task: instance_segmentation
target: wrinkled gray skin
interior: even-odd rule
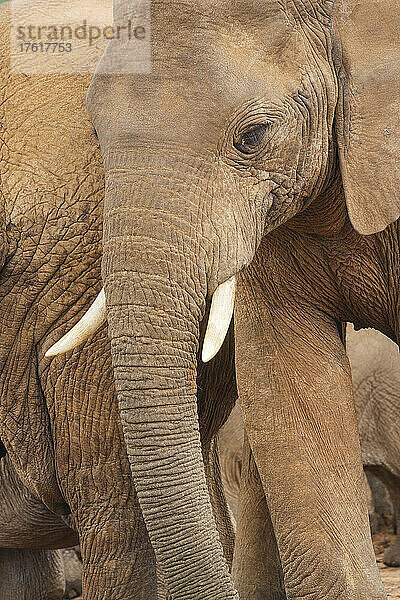
[[[235,520],[237,519],[238,511],[239,496],[242,467],[242,463],[244,435],[243,419],[240,410],[239,402],[237,402],[234,407],[229,418],[220,430],[218,434],[218,449],[220,457],[221,475],[227,501]]]
[[[0,587],[2,600],[69,600],[77,597],[82,593],[81,580],[81,566],[77,558],[63,550],[38,550],[6,549],[0,548],[0,571],[1,583]]]
[[[0,88],[6,128],[2,131],[2,191],[0,313],[2,321],[0,435],[21,478],[58,515],[71,510],[81,539],[85,594],[88,599],[155,597],[155,552],[174,600],[225,600],[237,597],[218,536],[207,487],[207,456],[213,435],[229,413],[235,394],[232,327],[224,348],[208,367],[198,366],[198,355],[212,293],[225,280],[241,270],[235,324],[238,376],[249,438],[269,504],[245,502],[239,532],[250,517],[257,541],[257,526],[267,520],[251,518],[259,508],[268,517],[277,545],[288,598],[384,599],[369,535],[366,501],[358,494],[362,471],[348,364],[340,336],[341,321],[375,324],[398,340],[397,282],[396,226],[381,235],[377,233],[398,217],[396,188],[397,125],[391,100],[396,84],[396,59],[385,63],[385,88],[364,75],[365,57],[364,39],[393,54],[392,44],[375,37],[382,22],[390,28],[397,14],[388,3],[384,14],[372,3],[346,36],[346,27],[332,25],[332,2],[202,0],[198,2],[152,2],[152,72],[143,76],[94,76],[87,104],[102,147],[106,176],[105,208],[101,210],[100,160],[92,129],[82,115],[83,77],[5,77]],[[101,287],[100,255],[107,302],[112,365],[105,328],[79,350],[49,361],[43,353],[80,317]],[[246,547],[243,534],[236,546],[235,577],[242,597],[283,597],[282,576],[271,584]],[[257,488],[257,470],[248,468],[248,499]],[[354,87],[373,83],[358,106]],[[118,62],[122,50],[111,43],[105,57]],[[263,135],[248,136],[248,128],[261,123]],[[348,139],[348,105],[351,101],[351,132],[358,142]],[[115,2],[117,22],[127,6]],[[272,554],[263,550],[254,556],[268,561]]]
[[[376,475],[375,475],[370,471],[365,473],[367,481],[367,487],[370,491],[369,500],[369,513],[371,532],[373,534],[377,532],[382,522],[382,517],[385,521],[388,516],[393,516],[393,508],[387,488]]]
[[[151,72],[137,73],[135,48],[112,39],[88,90],[87,106],[102,149],[106,176],[102,270],[114,375],[128,458],[148,534],[174,600],[227,600],[237,597],[218,538],[207,492],[197,411],[198,396],[205,387],[199,353],[212,293],[225,281],[238,273],[238,291],[235,312],[235,347],[237,379],[251,451],[243,462],[249,473],[239,516],[232,575],[242,599],[384,600],[385,593],[379,577],[370,536],[366,498],[360,493],[363,471],[353,403],[350,370],[341,335],[341,323],[348,321],[378,328],[399,341],[398,228],[392,224],[400,215],[398,31],[397,2],[306,0],[175,0],[153,0],[151,7]],[[133,6],[127,0],[114,0],[115,23],[124,26]],[[131,67],[126,74],[100,72],[102,64],[117,71],[122,62]],[[225,378],[220,354],[216,358],[216,385]],[[227,405],[225,394],[216,395],[220,409]],[[248,548],[249,526],[256,544]]]
[[[75,545],[79,539],[76,533],[68,524],[68,519],[62,519],[47,509],[41,502],[34,498],[27,488],[22,484],[8,456],[0,460],[0,597],[4,600],[59,600],[63,597],[72,598],[78,596],[81,589],[80,579],[81,569],[73,550],[64,553],[57,549]]]
[[[33,539],[40,539],[41,517],[54,519],[70,514],[79,536],[83,569],[83,596],[88,600],[151,600],[163,596],[163,588],[157,583],[155,559],[134,489],[120,422],[106,326],[76,352],[49,360],[43,354],[55,340],[82,316],[101,287],[101,272],[104,173],[98,142],[85,107],[85,98],[90,76],[38,74],[27,76],[11,73],[9,62],[10,3],[0,3],[0,393],[0,437],[8,453],[5,465],[10,464],[18,476],[11,494],[29,490],[27,505],[21,507],[19,531],[28,536],[21,549],[2,552],[13,556],[14,570],[7,569],[7,580],[14,579],[15,598],[22,594],[24,600],[39,590],[20,571],[43,572],[43,581],[37,583],[44,588],[50,583],[56,593],[62,589],[59,552],[29,549]],[[221,371],[230,374],[215,385],[214,367],[205,370],[198,401],[207,481],[223,546],[228,563],[232,561],[233,548],[232,533],[218,479],[218,468],[212,444],[214,434],[229,413],[235,399],[232,352],[226,352]],[[5,502],[0,504],[0,524],[18,523]],[[23,520],[32,518],[29,512],[31,505],[41,516],[27,531]],[[18,532],[4,530],[7,545]],[[48,548],[47,534],[43,533],[43,547]],[[226,404],[218,405],[217,398],[226,398]],[[77,542],[75,538],[64,543],[69,547]],[[158,522],[166,522],[162,514]]]
[[[99,290],[104,184],[104,173],[97,141],[87,114],[84,101],[90,76],[36,74],[28,77],[11,72],[9,62],[10,2],[0,4],[0,169],[1,184],[0,207],[0,390],[0,437],[19,478],[33,496],[57,516],[72,514],[82,550],[84,596],[90,600],[144,598],[156,595],[155,562],[133,486],[119,419],[106,326],[78,353],[52,360],[44,359],[44,352],[57,335],[84,312]],[[0,513],[0,519],[7,523],[7,514]],[[25,581],[19,573],[18,586]]]
[[[373,329],[356,331],[348,325],[346,337],[346,348],[351,364],[355,403],[364,469],[368,475],[376,476],[387,488],[394,511],[394,528],[397,535],[384,554],[384,562],[389,566],[400,566],[400,486],[400,357],[397,345],[381,333]],[[228,503],[235,518],[237,518],[244,437],[243,422],[238,402],[225,425],[219,430],[218,439],[222,478]],[[371,510],[375,509],[379,512],[389,513],[391,508],[385,500],[385,490],[373,484]]]
[[[66,584],[66,590],[64,594],[64,598],[69,599],[77,597],[82,594],[82,564],[75,549],[72,548],[61,551],[63,561]]]
[[[348,328],[348,353],[352,369],[355,401],[364,469],[378,477],[387,488],[393,507],[396,537],[384,553],[384,562],[390,566],[400,566],[400,402],[400,358],[397,346],[382,334],[373,330],[361,330],[357,332]]]

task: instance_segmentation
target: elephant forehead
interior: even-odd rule
[[[281,62],[281,58],[289,49],[299,45],[293,24],[277,3],[264,2],[264,11],[257,10],[258,2],[211,2],[204,0],[195,5],[184,2],[169,3],[167,8],[161,9],[161,3],[156,3],[152,10],[152,59],[156,70],[170,68],[172,64],[174,68],[187,72],[184,76],[210,73],[210,68],[213,64],[221,66],[225,73],[245,72],[251,68],[253,72],[258,62]],[[218,72],[219,77],[224,73]]]
[[[302,39],[293,21],[282,8],[282,4],[276,1],[265,2],[238,0],[233,2],[223,1],[200,0],[194,3],[187,0],[171,1],[154,0],[151,4],[151,70],[148,77],[160,75],[164,79],[172,79],[204,81],[206,85],[225,81],[231,85],[238,79],[249,82],[263,80],[270,67],[280,67],[281,79],[288,70],[298,70],[300,56],[304,64],[305,56]],[[127,47],[114,41],[108,45],[106,53],[109,62],[118,64],[121,54],[126,59]],[[130,51],[133,66],[135,59],[135,51],[133,47]],[[139,72],[132,67],[132,74]]]
[[[101,82],[101,105],[96,106],[98,114],[114,107],[118,97],[118,115],[113,114],[113,119],[121,121],[124,135],[132,135],[131,127],[153,132],[157,128],[176,137],[181,129],[186,134],[197,136],[199,130],[219,133],[237,111],[254,99],[262,99],[273,107],[281,104],[283,98],[302,86],[301,80],[306,60],[304,46],[299,33],[276,2],[266,2],[262,19],[257,2],[218,2],[214,4],[206,0],[197,3],[181,2],[164,3],[156,0],[152,5],[151,18],[151,52],[152,64],[150,73],[131,73],[108,84]],[[107,51],[112,62],[112,53],[121,51],[120,47],[111,44]]]

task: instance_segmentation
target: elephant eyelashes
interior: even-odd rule
[[[250,154],[256,150],[263,139],[267,128],[267,124],[259,124],[249,128],[243,133],[241,135],[238,141],[234,142],[234,147],[241,152],[246,154]]]

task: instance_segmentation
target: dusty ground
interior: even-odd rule
[[[389,545],[392,538],[392,529],[389,523],[385,527],[376,534],[373,537],[374,546],[377,558],[378,565],[380,570],[382,579],[388,595],[388,600],[396,600],[400,599],[400,568],[392,568],[388,567],[383,564],[383,555],[385,548]]]
[[[389,545],[392,538],[391,527],[388,523],[381,531],[373,536],[373,540],[378,564],[383,582],[385,586],[388,596],[388,600],[400,600],[400,568],[392,568],[388,567],[383,564],[383,555],[385,548]],[[83,600],[79,598],[75,600]]]

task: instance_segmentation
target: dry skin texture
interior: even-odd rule
[[[377,556],[377,560],[380,571],[381,577],[385,586],[386,591],[388,595],[388,600],[395,600],[400,599],[400,568],[390,568],[383,564],[383,555],[384,551],[390,544],[394,536],[391,532],[391,528],[387,527],[382,531],[373,536],[374,547]],[[75,600],[82,600],[82,597],[81,597]]]
[[[235,398],[233,327],[223,349],[210,364],[197,366],[211,295],[218,286],[239,272],[235,324],[237,378],[248,438],[233,567],[235,583],[242,600],[311,598],[320,600],[385,600],[370,539],[366,500],[360,494],[363,477],[349,366],[341,334],[343,321],[377,329],[400,341],[400,221],[381,230],[399,215],[400,92],[397,45],[400,11],[393,8],[400,0],[345,0],[342,13],[333,16],[333,0],[201,0],[197,2],[153,0],[151,14],[153,72],[145,76],[94,76],[84,108],[87,79],[74,75],[21,77],[6,73],[0,85],[0,115],[4,112],[1,152],[0,241],[0,436],[20,478],[41,501],[58,514],[71,510],[81,542],[85,600],[149,600],[157,595],[156,556],[174,600],[236,600],[215,526],[207,485],[214,477],[204,459]],[[109,336],[104,328],[77,351],[48,360],[43,353],[83,315],[105,282]],[[125,48],[111,42],[104,59],[117,66]],[[115,0],[116,21],[126,16],[126,0]],[[105,170],[104,211],[102,163],[97,138],[101,146]],[[230,563],[232,547],[225,543],[225,555]],[[383,65],[383,78],[371,77]]]
[[[390,528],[385,528],[385,530],[373,536],[374,546],[377,557],[377,560],[381,576],[385,586],[386,591],[388,595],[388,600],[395,600],[400,599],[400,568],[392,568],[388,567],[383,564],[383,554],[386,547],[388,547],[393,537],[393,535]],[[81,597],[76,600],[82,600],[82,597]]]

